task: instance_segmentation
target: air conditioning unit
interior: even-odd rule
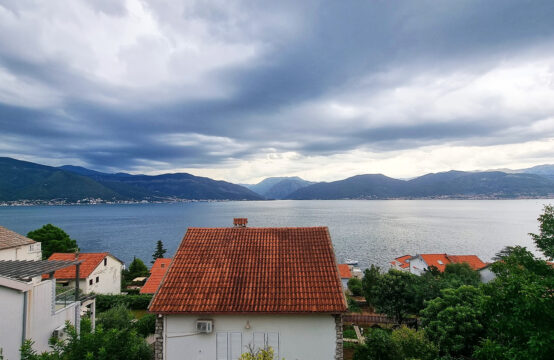
[[[213,324],[212,320],[197,320],[196,323],[196,331],[199,333],[203,333],[207,334],[212,333],[213,329]]]
[[[52,337],[57,338],[55,339],[61,340],[65,339],[67,334],[66,332],[65,325],[63,325],[53,330]]]

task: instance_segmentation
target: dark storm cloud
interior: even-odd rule
[[[179,82],[179,77],[189,76],[185,67],[172,75],[176,80],[170,84],[135,86],[96,75],[66,57],[56,55],[57,44],[40,46],[34,58],[17,49],[12,41],[24,31],[32,31],[32,25],[17,28],[17,16],[4,29],[14,29],[0,38],[0,69],[24,83],[33,83],[60,95],[49,105],[13,104],[0,93],[0,122],[4,136],[25,138],[29,148],[20,153],[40,152],[45,156],[79,159],[91,168],[133,170],[151,162],[165,168],[202,166],[253,157],[269,146],[278,152],[295,151],[304,155],[328,155],[360,148],[381,151],[412,148],[455,141],[475,144],[510,143],[554,136],[550,130],[541,132],[519,131],[519,137],[508,130],[519,126],[525,128],[553,115],[550,108],[536,110],[538,114],[502,114],[495,117],[477,111],[473,114],[445,114],[444,122],[402,107],[406,104],[397,103],[403,119],[399,120],[393,116],[380,118],[386,112],[373,102],[384,93],[406,85],[419,76],[428,76],[430,83],[459,71],[478,76],[522,55],[554,58],[552,49],[554,34],[554,1],[528,2],[503,0],[442,2],[434,1],[335,1],[283,4],[278,9],[297,31],[290,35],[283,26],[267,27],[255,20],[263,14],[263,7],[251,3],[244,5],[235,26],[233,13],[212,4],[197,4],[191,13],[208,24],[208,34],[231,44],[258,44],[263,49],[251,59],[209,69],[195,85]],[[162,4],[145,2],[160,27],[169,33],[166,37],[169,44],[181,42],[179,36],[190,30],[179,27],[192,20]],[[355,107],[374,106],[378,114],[355,114],[346,119],[331,112],[306,110],[334,101],[348,103]],[[88,5],[102,16],[124,18],[131,11],[117,2],[96,1]],[[0,7],[19,14],[44,10],[19,3],[0,3]],[[193,96],[209,84],[217,88],[230,88],[223,96]],[[72,51],[69,43],[62,46],[65,51]]]

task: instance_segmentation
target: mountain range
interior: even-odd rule
[[[104,173],[77,166],[52,167],[0,156],[0,202],[15,202],[23,200],[42,201],[61,199],[67,202],[76,202],[86,199],[101,199],[108,202],[129,201],[222,200],[293,199],[297,200],[320,199],[367,199],[488,198],[493,199],[554,197],[554,165],[543,165],[525,169],[513,170],[507,169],[476,172],[453,171],[428,174],[408,180],[394,179],[381,174],[357,175],[340,181],[314,183],[297,177],[280,177],[268,178],[257,184],[240,185],[184,173],[165,174],[153,176],[122,173]]]

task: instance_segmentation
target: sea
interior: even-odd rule
[[[30,231],[49,223],[62,228],[76,241],[82,252],[99,252],[108,251],[128,264],[137,256],[149,266],[157,240],[162,240],[169,257],[174,254],[188,227],[232,227],[233,217],[246,217],[250,227],[273,227],[328,226],[338,262],[343,262],[347,259],[357,259],[362,269],[374,264],[385,270],[389,268],[389,262],[396,257],[408,254],[428,253],[475,254],[487,262],[505,246],[521,245],[537,252],[528,232],[539,232],[537,219],[545,204],[554,203],[554,199],[527,199],[522,200],[390,200],[240,201],[218,202],[193,202],[149,204],[38,206],[0,207],[0,225],[25,235]]]

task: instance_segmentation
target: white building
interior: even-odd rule
[[[329,360],[342,359],[342,324],[341,315],[347,308],[330,236],[327,227],[297,228],[248,228],[239,220],[234,228],[189,228],[168,270],[149,307],[150,312],[157,313],[155,352],[155,359],[212,360],[235,360],[250,349],[273,348],[276,359],[299,360]]]
[[[77,260],[81,261],[79,278],[79,286],[84,294],[120,294],[121,290],[121,279],[123,267],[123,262],[107,252],[101,253],[82,253],[78,254],[70,253],[55,253],[50,256],[49,260]],[[56,271],[54,275],[58,283],[71,288],[75,286],[75,265],[67,268]]]
[[[41,249],[41,243],[35,241],[17,233],[0,226],[0,260],[41,260],[42,256]]]
[[[2,326],[0,326],[0,346],[3,350],[4,360],[14,360],[20,358],[19,349],[25,339],[30,339],[34,342],[33,349],[39,352],[49,351],[48,340],[56,333],[61,333],[65,327],[65,322],[68,321],[78,328],[80,316],[80,302],[74,296],[61,300],[56,298],[56,292],[55,281],[51,279],[42,279],[42,273],[52,273],[56,270],[78,262],[62,261],[0,261],[0,317]]]

